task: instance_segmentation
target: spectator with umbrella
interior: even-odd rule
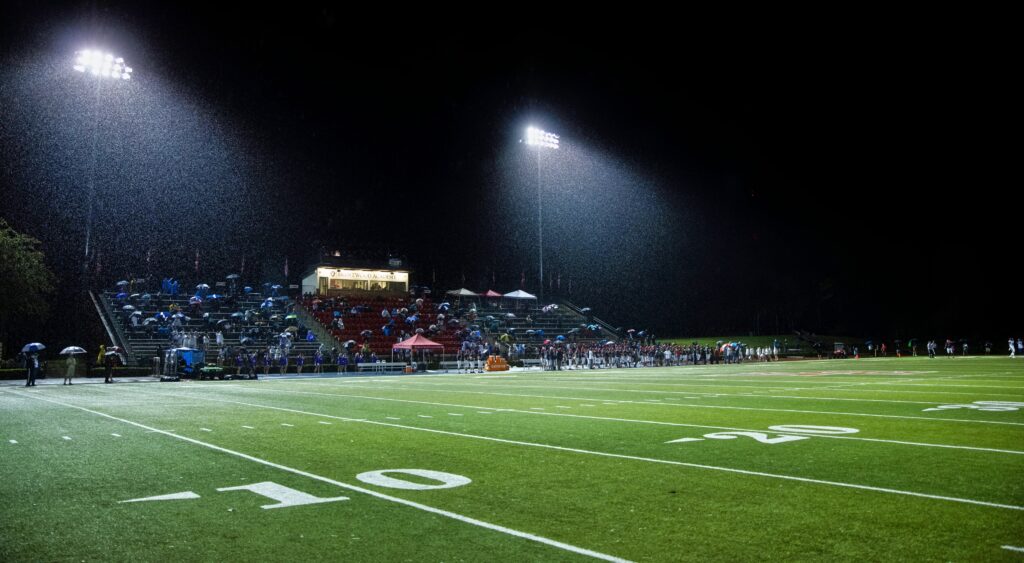
[[[72,379],[75,375],[77,364],[75,355],[84,354],[87,352],[83,348],[75,346],[68,346],[59,353],[67,356],[66,365],[66,372],[63,385],[72,385]]]
[[[26,387],[36,386],[35,380],[39,375],[41,367],[38,351],[45,349],[45,345],[37,342],[25,345],[22,349],[22,353],[27,354],[26,359]]]

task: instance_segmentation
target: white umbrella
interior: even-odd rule
[[[69,355],[86,354],[87,352],[86,350],[80,347],[74,346],[69,346],[64,349],[59,353],[62,355]]]

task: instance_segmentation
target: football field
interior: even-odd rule
[[[900,358],[611,370],[323,378],[233,382],[0,387],[0,560],[408,561],[711,560],[1024,560],[1024,360],[1003,358]]]

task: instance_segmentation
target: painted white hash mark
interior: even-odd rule
[[[114,437],[116,437],[120,438],[121,436],[122,435],[115,433],[110,434]]]
[[[200,428],[201,431],[210,432],[212,432],[212,430],[207,428]]]
[[[19,443],[15,440],[12,439],[8,441],[12,444],[17,444]]]
[[[330,425],[333,423],[329,422],[323,421],[318,421],[319,424],[326,425]]]
[[[423,418],[432,418],[432,416],[424,415],[418,415],[418,417]]]
[[[250,429],[255,429],[254,427],[245,425],[242,425],[243,428]]]
[[[281,426],[290,427],[294,427],[294,425],[286,423],[281,423]]]
[[[68,441],[72,440],[72,438],[68,436],[62,436],[63,439]]]
[[[400,418],[396,417],[386,417],[386,419],[393,420],[401,420]]]
[[[120,501],[119,503],[128,503],[154,501],[175,500],[188,500],[202,498],[197,494],[190,491],[184,491],[186,492],[175,493],[163,495],[148,497]]]

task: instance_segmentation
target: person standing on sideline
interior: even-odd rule
[[[1009,357],[1014,359],[1015,355],[1015,350],[1014,341],[1012,337],[1009,340]]]
[[[301,375],[305,360],[304,353],[300,352],[296,358],[296,373]]]
[[[69,354],[66,363],[66,372],[63,384],[68,385],[72,384],[72,379],[75,375],[76,367],[76,360],[73,354]]]
[[[105,344],[100,344],[98,352],[96,359],[95,366],[102,366],[104,362],[105,356],[106,348]]]
[[[112,353],[104,356],[104,383],[113,383],[112,373],[114,362],[115,355],[116,354]]]
[[[26,368],[27,372],[26,379],[26,387],[36,386],[35,380],[38,376],[40,363],[38,358],[38,354],[33,347],[32,351],[26,359]]]

